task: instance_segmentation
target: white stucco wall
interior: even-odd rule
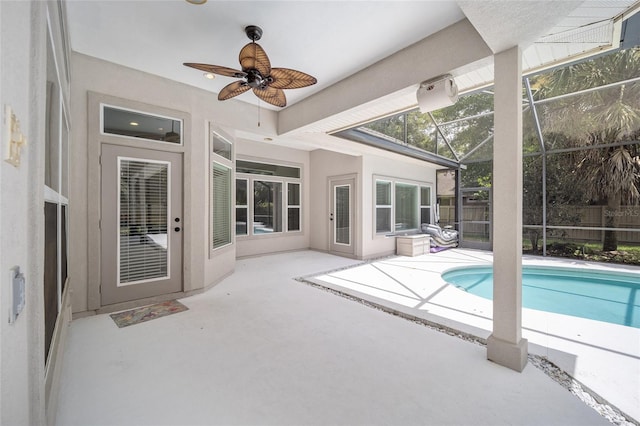
[[[362,196],[363,210],[361,226],[363,238],[362,244],[363,248],[362,258],[371,258],[395,253],[396,245],[395,238],[382,235],[376,235],[374,226],[375,216],[374,198],[376,177],[385,177],[412,182],[424,182],[432,185],[432,203],[435,203],[435,194],[436,166],[425,162],[391,153],[381,152],[380,156],[369,155],[364,157],[363,162]]]
[[[44,398],[44,337],[43,280],[44,214],[43,210],[45,91],[46,49],[46,4],[42,2],[1,2],[0,6],[0,103],[3,115],[5,105],[11,105],[18,119],[28,143],[22,152],[21,165],[17,168],[3,161],[7,142],[4,136],[5,124],[2,119],[0,176],[0,315],[0,425],[36,425],[45,423]],[[26,278],[26,306],[14,324],[8,324],[10,302],[9,269],[19,265]]]
[[[87,201],[88,180],[96,177],[88,176],[87,157],[88,153],[87,114],[87,95],[89,91],[183,112],[189,115],[191,124],[190,139],[185,142],[184,178],[187,183],[185,199],[190,199],[190,205],[185,205],[185,218],[191,225],[190,229],[185,229],[185,284],[185,290],[196,290],[213,284],[233,271],[236,256],[235,245],[209,253],[208,244],[209,227],[208,186],[208,125],[213,123],[233,135],[234,130],[257,131],[266,135],[275,135],[276,116],[274,111],[262,110],[260,129],[254,119],[257,115],[256,107],[234,100],[220,102],[213,93],[87,56],[76,53],[72,55],[72,117],[75,123],[72,137],[70,198],[76,201],[70,211],[70,220],[74,225],[74,231],[70,237],[70,274],[77,278],[74,282],[73,303],[74,313],[96,308],[88,305],[88,288],[87,249],[89,244],[98,244],[98,240],[88,237],[99,230],[89,228]]]
[[[310,248],[323,251],[329,251],[330,228],[329,215],[329,177],[336,176],[354,174],[358,175],[358,181],[361,174],[362,164],[362,157],[349,155],[323,150],[315,150],[310,153],[311,169],[309,191],[312,196],[310,204]],[[356,181],[356,211],[361,211],[361,204],[360,185]],[[359,237],[356,232],[354,238],[356,242],[356,258],[361,256],[361,248],[358,243]]]

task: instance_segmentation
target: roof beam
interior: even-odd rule
[[[492,55],[492,51],[467,19],[464,19],[354,74],[294,105],[279,112],[278,121],[278,134],[286,134],[296,130],[301,130],[308,125],[344,113],[385,96],[401,91],[413,86],[417,89],[420,82],[449,72]]]

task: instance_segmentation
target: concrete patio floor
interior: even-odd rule
[[[72,321],[64,357],[57,416],[57,425],[314,425],[342,424],[355,425],[448,425],[584,425],[609,424],[605,419],[534,366],[528,365],[521,374],[487,361],[484,347],[323,291],[295,280],[299,276],[309,276],[362,263],[309,250],[238,260],[235,273],[205,293],[180,300],[190,310],[119,330],[107,314]]]

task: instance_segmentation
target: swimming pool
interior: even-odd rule
[[[524,307],[539,310],[569,315],[633,327],[640,328],[640,274],[555,267],[523,266],[523,284],[522,302]],[[469,293],[491,300],[493,296],[493,275],[492,266],[476,266],[452,269],[442,274],[444,280]]]

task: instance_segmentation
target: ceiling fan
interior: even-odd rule
[[[262,100],[277,107],[286,107],[286,98],[282,89],[289,89],[300,88],[312,85],[317,82],[316,78],[296,70],[285,68],[272,68],[268,56],[261,46],[255,42],[261,38],[263,32],[261,28],[252,25],[245,28],[246,36],[253,41],[243,47],[239,54],[239,59],[241,70],[215,65],[196,63],[184,63],[185,66],[191,67],[199,70],[225,76],[243,79],[229,84],[222,89],[218,96],[219,101],[230,99],[252,89],[255,95]]]

